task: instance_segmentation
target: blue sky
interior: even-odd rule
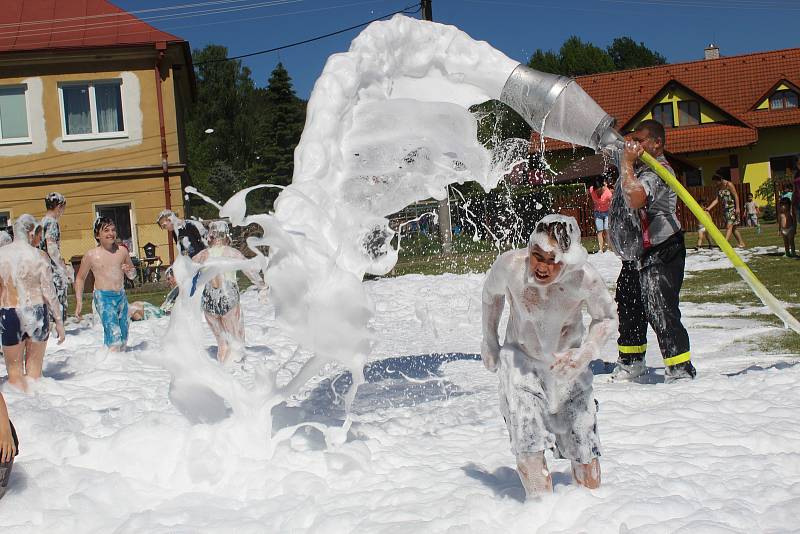
[[[604,47],[618,36],[627,35],[662,53],[670,63],[702,59],[704,47],[712,41],[719,46],[723,56],[798,46],[800,3],[796,0],[574,0],[570,1],[520,0],[433,0],[433,16],[435,21],[455,25],[477,39],[485,40],[514,59],[525,62],[536,48],[557,49],[566,38],[573,34]],[[205,9],[238,9],[230,12],[151,21],[153,25],[187,39],[194,49],[212,43],[226,45],[231,56],[280,46],[351,26],[414,4],[414,0],[224,0],[230,3],[183,9],[183,15]],[[359,29],[312,43],[243,60],[251,70],[257,85],[264,85],[277,61],[283,62],[293,79],[298,96],[307,98],[329,55],[346,50]],[[111,0],[118,5],[130,11],[198,2],[203,0]],[[144,12],[143,18],[153,15]]]

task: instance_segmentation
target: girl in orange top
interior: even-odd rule
[[[611,249],[610,244],[607,239],[608,221],[608,214],[612,197],[612,192],[607,185],[607,181],[605,177],[600,177],[596,183],[596,186],[589,187],[589,195],[592,200],[594,208],[594,216],[598,242],[598,251],[603,252]]]

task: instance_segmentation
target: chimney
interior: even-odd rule
[[[704,50],[704,60],[716,59],[720,59],[720,50],[715,44],[711,43]]]

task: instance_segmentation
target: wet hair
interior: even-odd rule
[[[99,243],[98,235],[102,229],[108,226],[112,226],[116,227],[116,224],[114,220],[108,217],[98,217],[95,221],[94,226],[94,230],[93,228],[95,240]]]
[[[165,209],[160,212],[156,220],[156,224],[160,224],[161,219],[172,219],[172,217],[176,217],[176,214],[171,210]]]
[[[716,170],[712,176],[712,180],[718,180],[716,181],[723,180],[730,181],[730,169],[727,167],[721,167]]]
[[[539,222],[536,226],[534,233],[547,235],[553,242],[557,243],[562,252],[567,252],[571,245],[572,241],[570,237],[570,229],[565,221],[553,221],[549,222]]]
[[[664,126],[658,121],[652,119],[648,119],[641,122],[632,130],[636,132],[647,131],[648,133],[648,137],[661,141],[662,145],[666,145],[666,138]]]
[[[54,209],[62,205],[66,205],[66,200],[64,196],[60,193],[56,192],[50,192],[45,197],[45,205],[48,210]]]
[[[14,235],[16,239],[21,239],[26,242],[30,243],[28,236],[32,233],[34,233],[41,228],[37,220],[31,214],[23,214],[16,218],[13,224]]]
[[[230,226],[226,221],[222,220],[217,220],[219,221],[214,221],[209,224],[208,232],[208,236],[210,240],[219,239],[225,239],[230,240]]]

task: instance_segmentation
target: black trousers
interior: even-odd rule
[[[676,365],[690,360],[690,346],[688,334],[681,321],[679,305],[679,295],[684,276],[686,251],[682,232],[678,232],[665,241],[647,251],[640,262],[624,261],[618,280],[615,298],[618,306],[619,324],[618,348],[620,361],[624,363],[643,359],[647,346],[647,324],[651,326],[656,334],[665,365]]]

